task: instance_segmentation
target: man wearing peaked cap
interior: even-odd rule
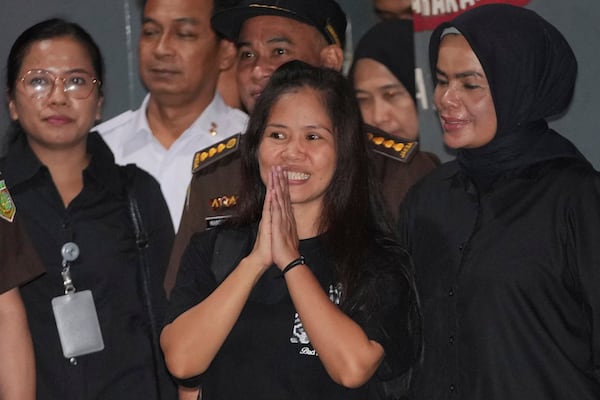
[[[251,112],[257,97],[262,91],[273,72],[283,63],[294,59],[301,60],[310,64],[340,70],[343,63],[343,49],[345,45],[346,17],[340,6],[334,0],[242,0],[237,6],[221,10],[212,17],[211,22],[214,30],[238,45],[238,71],[237,76],[241,100],[247,111]]]
[[[330,44],[336,44],[343,48],[345,44],[346,17],[340,6],[334,0],[274,0],[268,1],[242,0],[239,5],[216,13],[212,19],[213,28],[227,38],[236,39],[239,35],[242,25],[247,19],[257,16],[274,15],[294,19],[313,26],[320,31]]]

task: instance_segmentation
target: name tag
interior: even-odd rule
[[[83,290],[85,291],[75,292],[53,298],[51,302],[62,348],[64,357],[69,359],[75,357],[100,351],[104,349],[104,345],[94,301],[91,290]]]

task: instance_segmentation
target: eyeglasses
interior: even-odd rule
[[[26,94],[35,99],[40,99],[48,97],[54,90],[57,80],[61,80],[63,85],[63,92],[68,93],[71,98],[78,99],[85,99],[89,97],[96,85],[101,85],[100,81],[86,72],[81,71],[71,72],[59,77],[49,71],[40,69],[34,69],[26,72],[20,79],[22,85]]]

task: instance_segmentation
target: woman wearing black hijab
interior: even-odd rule
[[[362,37],[355,50],[353,63],[349,75],[353,84],[363,119],[365,123],[382,131],[373,135],[391,140],[408,141],[417,141],[419,124],[416,102],[413,25],[411,20],[389,20],[377,24]],[[392,161],[378,157],[375,161],[377,174],[382,185],[383,196],[388,210],[395,216],[400,203],[411,186],[440,164],[439,159],[434,154],[416,150],[411,158],[400,161]]]
[[[417,140],[419,125],[416,101],[414,47],[414,36],[412,20],[390,20],[379,23],[369,30],[360,40],[355,50],[350,75],[361,110],[362,117],[366,123],[383,130],[394,136],[400,137],[407,140]]]
[[[434,100],[440,116],[446,145],[458,149],[456,161],[445,164],[414,187],[403,205],[399,227],[405,246],[413,254],[424,319],[425,354],[421,372],[417,375],[416,398],[431,400],[443,398],[501,400],[600,399],[600,176],[569,141],[548,127],[545,119],[565,112],[572,98],[577,70],[574,53],[558,30],[531,10],[502,4],[480,6],[435,29],[430,40],[430,60],[435,83]]]

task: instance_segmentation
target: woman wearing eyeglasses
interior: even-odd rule
[[[109,149],[98,135],[89,131],[99,117],[103,100],[102,87],[103,64],[99,50],[91,37],[78,25],[59,19],[52,19],[37,24],[23,32],[13,45],[7,63],[7,90],[10,114],[17,131],[6,157],[0,161],[0,169],[29,234],[47,270],[46,274],[24,286],[21,291],[29,318],[36,358],[38,399],[158,399],[157,390],[164,390],[161,399],[174,398],[174,388],[160,359],[153,359],[153,345],[149,309],[156,320],[160,321],[165,303],[162,282],[173,236],[169,214],[158,185],[150,176],[138,169],[117,167]],[[133,225],[129,212],[128,189],[137,197],[148,240],[149,277],[143,281]],[[100,336],[83,350],[76,346],[75,356],[67,349],[74,343],[59,336],[58,326],[84,308],[84,317],[61,331],[66,336],[88,338],[79,330],[99,327]],[[142,295],[145,283],[148,288],[146,297]]]

